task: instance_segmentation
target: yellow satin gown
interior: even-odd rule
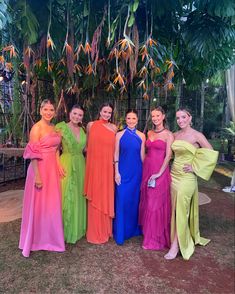
[[[173,241],[175,234],[175,229],[176,229],[178,237],[180,251],[184,259],[188,260],[194,252],[195,244],[206,245],[210,240],[200,237],[199,226],[198,190],[197,177],[198,176],[208,181],[215,167],[218,157],[218,152],[210,149],[202,148],[197,148],[191,144],[183,140],[175,140],[171,147],[175,156],[171,172],[172,180],[171,188],[172,206],[171,231],[171,241]],[[195,173],[186,173],[182,170],[185,164],[191,164],[194,172]]]

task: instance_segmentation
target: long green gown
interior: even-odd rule
[[[65,122],[61,122],[56,125],[56,129],[60,131],[62,136],[62,153],[60,157],[60,162],[64,169],[66,174],[64,178],[62,178],[62,210],[63,214],[64,236],[66,243],[74,243],[85,235],[86,231],[86,200],[83,194],[84,183],[85,163],[85,159],[82,153],[86,143],[86,135],[83,129],[80,127],[80,136],[79,143],[71,130]]]
[[[172,145],[172,149],[175,155],[175,156],[171,172],[172,182],[171,187],[172,207],[171,230],[171,241],[173,241],[175,234],[175,229],[176,229],[178,237],[180,251],[184,259],[188,260],[194,252],[195,244],[206,245],[210,240],[200,237],[199,224],[198,192],[197,176],[198,176],[208,181],[215,167],[218,157],[218,152],[210,149],[202,148],[196,148],[191,144],[183,140],[175,140]],[[191,164],[193,169],[194,173],[185,173],[182,167],[186,164]]]

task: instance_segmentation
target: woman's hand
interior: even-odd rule
[[[121,183],[121,174],[120,176],[119,172],[115,172],[115,181],[117,185],[120,185]]]
[[[35,186],[37,189],[41,189],[43,186],[43,184],[41,178],[39,174],[38,173],[35,177]]]
[[[66,173],[63,167],[61,166],[63,165],[58,164],[58,169],[60,177],[65,177],[66,175]]]
[[[160,177],[161,176],[158,172],[157,174],[153,174],[149,179],[150,180],[154,180]]]
[[[186,173],[193,173],[192,165],[188,164],[185,164],[183,168],[183,171]]]

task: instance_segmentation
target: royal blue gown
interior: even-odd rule
[[[118,166],[121,177],[121,185],[116,185],[115,192],[115,217],[113,225],[113,235],[115,240],[118,245],[122,245],[124,241],[132,237],[137,236],[141,234],[140,228],[138,224],[138,214],[140,195],[140,189],[142,174],[142,162],[140,153],[141,149],[142,139],[136,134],[136,129],[132,130],[126,128],[125,131],[120,140],[119,148],[119,164]]]

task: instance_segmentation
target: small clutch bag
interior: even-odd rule
[[[156,179],[149,179],[148,182],[147,186],[153,188],[157,187],[156,186]]]

